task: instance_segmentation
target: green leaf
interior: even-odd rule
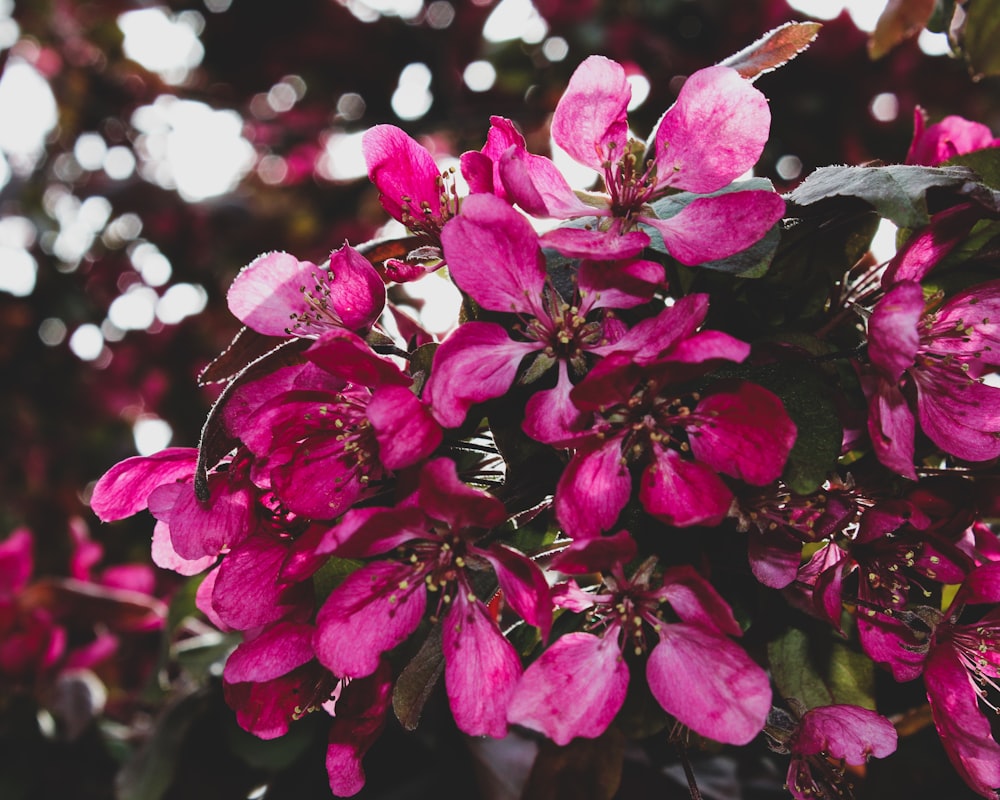
[[[720,62],[720,65],[727,66],[737,70],[742,77],[752,80],[783,65],[804,51],[816,38],[822,26],[815,22],[789,22],[772,30],[744,49]]]
[[[796,700],[808,709],[831,704],[851,704],[874,710],[874,664],[864,653],[855,648],[851,642],[838,636],[822,623],[808,619],[802,627],[790,626],[779,636],[768,643],[767,650],[770,670],[779,693],[785,700]],[[848,624],[844,628],[849,632],[852,626]]]
[[[745,250],[723,259],[701,263],[699,267],[745,278],[756,278],[766,274],[779,244],[781,236],[780,222],[767,231],[764,237]],[[686,192],[669,195],[653,202],[652,207],[659,218],[666,219],[674,216],[691,203],[700,198],[745,191],[773,191],[773,186],[769,180],[762,178],[753,178],[733,183],[710,195],[702,195]],[[659,231],[649,226],[644,226],[643,230],[650,236],[650,249],[668,255],[670,254]]]
[[[1000,48],[996,45],[1000,37],[1000,0],[976,0],[965,5],[966,16],[961,39],[962,47],[974,79],[978,80],[988,76],[1000,75]]]
[[[932,167],[901,165],[878,167],[833,166],[816,169],[787,198],[798,206],[807,206],[836,197],[853,197],[863,200],[872,206],[880,215],[905,228],[915,228],[928,224],[930,217],[927,202],[927,192],[932,189],[944,189],[959,193],[968,193],[977,182],[977,174],[965,167]]]
[[[969,168],[975,172],[986,186],[996,189],[1000,189],[1000,146],[982,149],[954,157],[946,162],[944,166],[956,166]]]

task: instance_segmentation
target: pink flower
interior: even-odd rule
[[[239,388],[225,409],[227,428],[256,455],[255,480],[272,489],[285,506],[296,514],[319,519],[334,519],[359,499],[373,493],[388,473],[416,463],[431,453],[441,440],[441,431],[419,399],[409,389],[412,379],[391,361],[375,354],[361,338],[345,330],[330,330],[318,339],[305,353],[309,363],[285,368]]]
[[[936,166],[957,156],[982,149],[1000,146],[1000,138],[994,138],[988,126],[954,115],[950,115],[931,125],[927,126],[927,113],[918,105],[914,111],[914,134],[905,160],[905,164]]]
[[[395,508],[369,508],[350,510],[316,550],[346,557],[367,557],[395,550],[399,557],[374,559],[351,575],[331,593],[317,615],[315,645],[318,659],[337,675],[362,678],[374,672],[382,655],[407,639],[423,618],[429,600],[435,602],[434,618],[441,618],[446,690],[458,728],[471,735],[503,736],[506,730],[506,703],[521,672],[520,658],[471,586],[472,573],[492,566],[506,602],[526,621],[541,628],[543,637],[547,636],[552,617],[547,585],[540,569],[520,553],[500,544],[480,548],[476,541],[508,517],[501,501],[460,481],[450,459],[437,459],[423,466],[417,492]]]
[[[745,745],[763,728],[771,702],[771,687],[766,673],[731,638],[742,633],[727,604],[708,583],[689,566],[667,568],[657,579],[655,559],[649,559],[628,579],[618,562],[604,578],[604,586],[592,595],[570,582],[562,586],[555,599],[559,606],[588,613],[588,630],[563,634],[529,666],[516,687],[508,712],[509,721],[541,732],[562,746],[576,737],[595,738],[605,731],[623,704],[631,675],[623,654],[626,650],[647,655],[645,676],[653,696],[665,710],[693,731],[721,742]],[[659,607],[666,602],[681,622],[665,623]]]
[[[974,569],[968,576],[942,620],[933,630],[924,670],[924,681],[935,724],[942,742],[953,765],[969,786],[984,797],[994,800],[1000,796],[1000,745],[993,736],[990,718],[1000,705],[1000,613],[994,605],[1000,601],[1000,564],[991,563]],[[994,604],[993,608],[975,622],[962,616],[963,609],[977,604]],[[991,711],[988,718],[983,708]]]
[[[599,268],[585,262],[575,277],[575,296],[565,300],[552,285],[535,233],[524,216],[493,195],[479,194],[467,198],[462,213],[445,227],[442,238],[451,274],[457,285],[486,310],[519,314],[520,324],[504,326],[495,322],[469,321],[460,326],[438,348],[424,395],[438,421],[446,427],[459,427],[473,404],[500,396],[511,387],[525,357],[535,356],[521,382],[535,381],[552,367],[559,369],[556,387],[537,393],[529,402],[524,427],[529,434],[544,440],[548,431],[564,429],[578,415],[568,399],[573,377],[579,378],[588,368],[590,359],[610,352],[622,332],[608,320],[603,309],[632,307],[647,301],[663,278],[662,267],[642,260]],[[615,281],[632,283],[627,289],[615,288]]]
[[[767,732],[778,744],[774,749],[792,754],[785,783],[796,800],[843,796],[845,765],[862,766],[870,757],[883,758],[896,751],[897,733],[891,722],[875,712],[854,705],[831,705],[813,708],[805,713],[796,725],[779,712],[769,719]]]
[[[720,66],[699,70],[687,79],[674,105],[665,113],[646,148],[629,138],[626,110],[631,94],[624,69],[615,61],[592,55],[577,68],[556,108],[552,122],[552,138],[577,161],[601,173],[607,195],[581,201],[549,160],[529,154],[521,145],[513,144],[503,156],[499,170],[508,196],[532,215],[568,219],[599,217],[598,229],[563,227],[544,235],[543,242],[570,256],[612,259],[634,256],[650,243],[649,235],[637,228],[638,223],[658,230],[670,254],[685,265],[725,258],[756,243],[784,213],[784,202],[772,191],[738,191],[716,194],[754,166],[767,140],[770,116],[765,97],[734,70]],[[666,220],[655,216],[648,203],[677,190],[703,195]]]
[[[591,537],[611,528],[632,493],[632,467],[639,473],[639,500],[648,513],[670,525],[718,524],[728,514],[734,495],[718,473],[760,486],[779,478],[797,433],[780,400],[766,389],[745,381],[719,382],[702,392],[691,389],[691,382],[724,361],[743,361],[750,347],[718,331],[697,331],[707,311],[707,296],[690,294],[650,321],[660,332],[656,346],[629,352],[617,352],[602,360],[571,393],[571,399],[587,420],[575,435],[555,443],[577,448],[556,489],[555,508],[560,521],[572,537]]]
[[[973,286],[942,302],[939,294],[926,301],[920,284],[912,280],[902,280],[891,287],[874,308],[868,322],[868,353],[872,368],[862,375],[862,384],[869,403],[869,431],[876,455],[882,463],[911,480],[916,477],[914,464],[916,417],[923,432],[943,451],[966,461],[986,461],[1000,456],[1000,390],[981,380],[990,367],[1000,363],[1000,280]]]
[[[386,300],[385,285],[371,263],[357,251],[346,244],[331,254],[328,265],[321,267],[283,252],[265,253],[245,267],[234,279],[227,296],[229,309],[241,322],[261,334],[280,337],[299,336],[313,338],[329,329],[345,329],[366,334],[383,311]]]

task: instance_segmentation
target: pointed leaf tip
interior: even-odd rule
[[[816,38],[822,26],[819,22],[788,22],[772,30],[744,49],[720,62],[720,65],[735,69],[742,77],[752,81],[762,74],[772,71],[788,62],[804,51]]]

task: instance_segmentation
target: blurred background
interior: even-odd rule
[[[275,750],[235,732],[205,666],[230,643],[189,617],[191,586],[150,566],[151,517],[100,526],[86,505],[93,482],[118,460],[169,446],[194,446],[217,389],[197,386],[198,372],[231,341],[239,326],[226,308],[225,293],[237,271],[261,252],[283,249],[319,264],[347,239],[355,245],[381,234],[387,221],[361,161],[360,134],[374,123],[394,123],[420,140],[445,164],[484,142],[491,114],[513,118],[536,153],[549,151],[548,118],[572,70],[587,54],[600,53],[626,64],[633,87],[632,127],[644,137],[690,73],[733,54],[784,21],[820,20],[825,26],[813,46],[789,65],[757,80],[772,104],[772,135],[757,170],[784,192],[820,165],[904,161],[918,104],[933,120],[955,113],[1000,129],[1000,91],[988,68],[950,55],[946,33],[926,30],[872,59],[868,39],[886,2],[805,0],[410,0],[184,0],[155,4],[133,0],[0,0],[0,509],[0,798],[251,797],[270,781],[269,796],[323,796],[322,762],[299,768],[315,737],[305,734]],[[473,796],[455,788],[475,770],[469,766],[431,772],[436,797]],[[424,775],[427,766],[397,754],[390,734],[378,757]],[[376,780],[371,797],[426,797],[388,792]]]

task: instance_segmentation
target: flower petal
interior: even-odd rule
[[[414,464],[431,454],[442,440],[442,430],[427,408],[408,388],[390,385],[377,388],[367,406],[367,415],[374,429],[379,446],[379,458],[387,469],[397,470]]]
[[[650,654],[647,664],[647,680],[652,694],[665,710],[695,732],[720,742],[740,745],[747,744],[762,730],[771,707],[771,687],[767,674],[746,653],[741,647],[727,638],[688,624],[665,624],[661,630],[661,641]]]
[[[540,250],[536,233],[524,216],[493,195],[479,194],[465,198],[460,215],[448,222],[441,235],[444,252],[451,275],[459,287],[485,308],[496,311],[533,313],[545,283],[545,263]]]
[[[442,647],[445,659],[445,684],[455,722],[467,735],[501,737],[507,733],[507,709],[510,697],[522,672],[520,660],[514,647],[504,636],[490,617],[485,606],[460,585],[450,611],[443,621]]]
[[[427,208],[431,217],[439,219],[442,215],[441,200],[440,174],[434,159],[426,149],[398,127],[392,125],[382,124],[374,126],[364,133],[362,140],[362,149],[371,182],[375,184],[380,193],[379,199],[384,209],[395,219],[405,223],[404,217],[422,219]]]
[[[806,755],[823,753],[854,766],[860,766],[866,763],[869,757],[883,758],[895,752],[897,743],[897,732],[892,723],[880,714],[854,705],[837,704],[810,709],[803,717],[790,745],[794,753]]]
[[[413,570],[410,565],[377,560],[354,572],[331,593],[317,614],[314,646],[317,657],[335,675],[354,678],[370,675],[378,668],[382,655],[404,641],[418,625],[426,607],[426,591],[422,581],[412,582]]]
[[[541,732],[561,747],[577,737],[596,738],[605,731],[623,704],[629,681],[629,672],[612,629],[603,638],[581,631],[563,635],[526,669],[516,688],[508,710],[508,721]]]
[[[675,103],[665,114],[655,134],[655,157],[660,184],[699,193],[713,192],[725,186],[755,165],[769,136],[770,114],[766,97],[732,68],[716,66],[697,71],[686,80]]]
[[[728,513],[733,497],[732,493],[715,471],[701,462],[685,460],[676,450],[662,448],[659,444],[654,444],[655,462],[643,472],[640,488],[640,500],[644,508],[653,516],[668,524],[683,527],[694,525],[718,525]]]
[[[671,256],[686,265],[694,265],[725,258],[747,249],[761,239],[784,214],[785,204],[781,197],[774,192],[758,190],[746,190],[697,198],[667,220],[644,216],[639,221],[659,231]]]
[[[631,97],[631,89],[624,68],[616,62],[602,56],[590,56],[577,67],[555,109],[551,125],[552,139],[578,162],[603,173],[605,161],[610,157],[614,161],[623,156],[628,136],[627,107]]]
[[[632,483],[631,476],[622,462],[620,437],[614,437],[604,442],[598,447],[590,447],[576,453],[562,474],[556,489],[555,508],[558,519],[572,538],[596,537],[613,526],[630,495]]]
[[[199,452],[194,448],[168,448],[150,456],[135,456],[119,462],[106,472],[96,483],[91,498],[91,507],[99,519],[106,522],[126,518],[147,507],[150,493],[159,486],[180,481],[192,481]]]

